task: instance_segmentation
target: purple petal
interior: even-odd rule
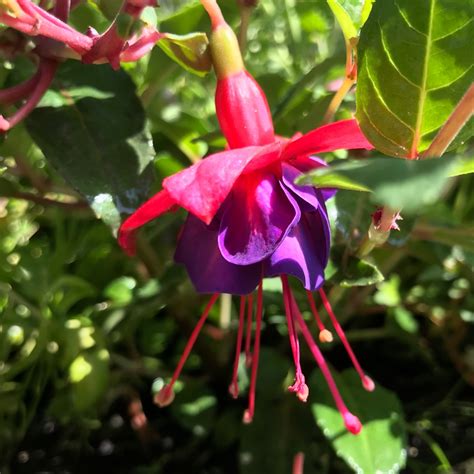
[[[300,173],[306,173],[314,169],[322,167],[327,167],[328,165],[324,160],[318,157],[312,156],[305,156],[307,157],[302,157],[292,162],[293,167],[300,171]],[[319,190],[322,194],[324,201],[326,201],[331,198],[337,193],[337,189],[331,188],[319,188]]]
[[[321,208],[316,212],[306,213],[302,215],[300,222],[296,225],[274,253],[266,260],[265,277],[272,277],[284,274],[292,275],[299,279],[307,290],[315,290],[321,286],[324,281],[324,269],[327,263],[329,255],[329,224],[325,211]]]
[[[175,254],[175,261],[184,264],[191,280],[197,291],[201,293],[229,293],[239,295],[249,294],[255,289],[262,275],[261,264],[256,264],[245,266],[239,266],[230,263],[223,258],[219,249],[217,240],[218,236],[217,226],[208,226],[199,219],[189,213],[181,233]]]
[[[320,203],[315,188],[307,185],[303,186],[297,185],[295,183],[296,178],[302,174],[298,169],[286,163],[282,163],[282,180],[285,186],[291,190],[298,198],[298,203],[303,212],[316,211],[319,207]]]
[[[238,185],[234,189],[225,206],[219,232],[218,243],[223,257],[231,263],[239,265],[248,265],[261,261],[272,254],[294,225],[299,221],[301,213],[296,200],[280,181],[271,173],[254,173],[242,177]]]

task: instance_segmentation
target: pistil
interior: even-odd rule
[[[252,361],[251,346],[251,341],[252,337],[251,336],[253,313],[253,295],[249,294],[247,298],[247,316],[246,327],[245,350],[245,364],[248,369],[251,365]]]
[[[249,401],[248,408],[244,411],[243,422],[247,424],[252,422],[255,409],[255,395],[257,378],[260,344],[261,325],[263,309],[263,298],[262,279],[258,285],[257,295],[256,326],[254,344],[252,359],[251,378],[249,392]]]
[[[210,299],[205,309],[189,338],[182,355],[174,372],[171,381],[166,385],[155,395],[154,402],[161,407],[168,406],[174,399],[173,387],[180,374],[185,363],[205,322],[211,310],[219,295],[218,293],[214,293]]]
[[[244,323],[246,298],[245,296],[241,296],[240,301],[239,321],[237,338],[236,345],[232,379],[231,383],[229,387],[229,392],[235,400],[237,398],[239,393],[238,380],[238,372],[239,362],[242,344]]]
[[[293,385],[288,388],[288,390],[297,394],[297,396],[301,401],[306,402],[309,394],[309,389],[305,381],[304,375],[301,369],[300,358],[300,353],[299,342],[295,325],[294,317],[292,313],[291,302],[288,280],[286,275],[282,275],[281,280],[282,280],[284,301],[285,310],[289,335],[291,349],[295,366],[295,381]]]

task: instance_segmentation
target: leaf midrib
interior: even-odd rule
[[[435,4],[436,0],[431,0],[430,10],[430,14],[428,30],[426,37],[427,39],[426,52],[424,60],[422,79],[420,87],[420,95],[418,103],[417,119],[411,148],[409,158],[413,159],[417,158],[418,152],[418,146],[421,139],[421,129],[423,118],[423,111],[427,93],[427,86],[429,62],[430,54],[431,54],[432,38],[433,25]]]

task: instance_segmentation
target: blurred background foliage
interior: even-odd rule
[[[206,299],[195,294],[185,272],[171,260],[183,213],[168,214],[142,232],[137,259],[124,256],[113,235],[121,214],[129,213],[157,189],[162,178],[223,147],[213,105],[214,76],[199,77],[182,69],[156,47],[149,56],[114,73],[109,66],[87,66],[69,62],[63,65],[53,87],[30,118],[1,139],[0,158],[0,471],[18,473],[51,472],[184,473],[289,473],[296,452],[306,453],[305,473],[474,472],[474,294],[474,179],[469,175],[451,180],[440,201],[401,222],[401,232],[393,232],[390,243],[372,253],[371,262],[385,277],[384,281],[371,269],[363,282],[357,276],[344,287],[338,285],[338,268],[367,230],[374,207],[365,195],[341,190],[330,204],[334,245],[326,288],[362,364],[380,387],[372,394],[360,393],[341,345],[336,341],[322,348],[339,375],[343,393],[365,423],[362,441],[339,430],[338,419],[308,352],[302,358],[313,389],[305,406],[284,390],[293,378],[280,287],[270,280],[265,285],[265,313],[255,421],[249,427],[240,423],[246,399],[232,400],[227,393],[235,341],[237,301],[233,301],[231,323],[222,319],[217,305],[186,366],[174,404],[161,410],[152,403],[153,394],[171,373]],[[320,123],[344,69],[344,39],[325,1],[261,0],[251,16],[245,57],[248,68],[267,93],[278,134],[286,136],[316,128]],[[208,20],[197,0],[161,0],[159,9],[147,9],[147,20],[158,24],[160,30],[180,34],[209,30]],[[72,24],[82,29],[89,25],[103,31],[113,3],[106,1],[81,3],[72,13]],[[0,80],[8,87],[33,68],[24,57],[3,47]],[[238,28],[240,15],[235,1],[221,2],[230,24]],[[348,94],[336,118],[349,117],[355,111],[355,96]],[[66,131],[82,119],[84,131],[71,137]],[[140,172],[131,173],[122,163],[138,161]],[[241,385],[246,389],[246,373],[241,369]],[[346,158],[345,151],[324,158]],[[87,143],[100,147],[94,154]]]

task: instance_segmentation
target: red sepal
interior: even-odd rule
[[[259,158],[265,157],[261,164],[278,159],[281,144],[277,143],[262,147],[255,146],[229,150],[212,155],[185,169],[165,179],[163,185],[175,202],[193,214],[207,224],[211,222],[216,213],[230,192],[235,182],[250,162],[259,161]]]
[[[257,145],[265,145],[274,142],[274,132],[271,114],[265,94],[252,76],[246,70],[218,80],[215,97],[216,111],[220,127],[231,149]]]
[[[141,206],[129,217],[125,220],[119,229],[118,234],[118,240],[119,244],[125,251],[128,255],[134,255],[136,250],[136,233],[137,229],[152,220],[171,209],[176,204],[170,195],[167,190],[162,190],[155,195]]]
[[[283,151],[282,160],[285,160],[303,155],[308,155],[332,151],[342,149],[374,149],[373,145],[368,141],[362,133],[356,120],[354,119],[349,119],[329,124],[316,129],[304,135],[300,138],[288,143]]]

